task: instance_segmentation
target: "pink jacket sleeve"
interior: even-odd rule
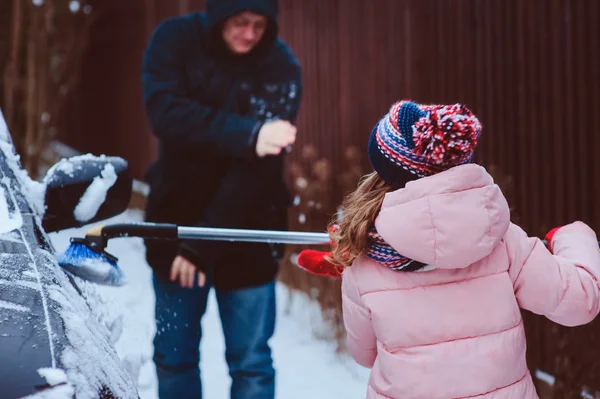
[[[373,366],[377,353],[377,348],[376,339],[371,322],[370,312],[361,299],[356,282],[353,267],[345,268],[342,278],[342,295],[343,319],[347,334],[346,339],[348,350],[355,360],[361,365],[368,368]]]
[[[567,326],[577,326],[591,322],[600,312],[600,251],[594,231],[582,222],[576,222],[558,229],[552,241],[553,255],[538,238],[529,238],[522,229],[515,225],[511,225],[505,238],[511,264],[509,272],[513,281],[516,297],[520,307],[546,317],[559,324]]]

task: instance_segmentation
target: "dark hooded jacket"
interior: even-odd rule
[[[290,196],[283,177],[283,155],[258,158],[255,153],[257,135],[265,120],[280,119],[295,121],[301,98],[301,72],[298,63],[288,47],[277,37],[277,0],[206,0],[206,13],[197,13],[166,20],[157,27],[144,54],[143,71],[144,102],[153,132],[159,139],[158,159],[149,169],[146,179],[151,186],[145,215],[147,221],[214,227],[258,229],[285,229]],[[179,253],[208,273],[217,289],[233,289],[259,285],[271,280],[276,275],[281,249],[267,244],[194,241],[167,242],[146,240],[147,260],[159,278],[167,278],[173,258]],[[243,11],[251,11],[268,17],[268,26],[260,43],[247,55],[234,55],[228,51],[221,37],[222,25],[226,19]]]

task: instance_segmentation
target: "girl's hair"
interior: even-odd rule
[[[380,210],[385,194],[392,189],[385,183],[377,173],[373,172],[363,177],[359,183],[357,189],[348,195],[344,200],[340,210],[330,226],[330,236],[332,240],[332,247],[331,256],[327,259],[334,264],[343,267],[350,266],[356,258],[367,250],[369,245],[368,234]]]

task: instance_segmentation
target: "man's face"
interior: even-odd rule
[[[249,53],[261,40],[266,30],[268,21],[267,17],[251,12],[247,11],[226,19],[223,29],[223,40],[232,52],[240,55]]]

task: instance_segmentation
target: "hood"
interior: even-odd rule
[[[381,211],[375,222],[376,229],[383,239],[399,253],[408,258],[443,269],[454,269],[465,268],[489,255],[504,236],[510,224],[510,212],[508,204],[500,189],[482,166],[469,164],[452,168],[438,174],[410,182],[402,189],[387,194],[383,202]]]
[[[278,34],[278,24],[277,20],[278,14],[278,4],[277,0],[206,0],[206,15],[208,27],[213,34],[213,37],[219,46],[225,46],[221,38],[221,26],[228,18],[245,11],[250,11],[268,17],[268,25],[265,33],[261,41],[251,53],[265,53],[269,51],[275,42]]]

